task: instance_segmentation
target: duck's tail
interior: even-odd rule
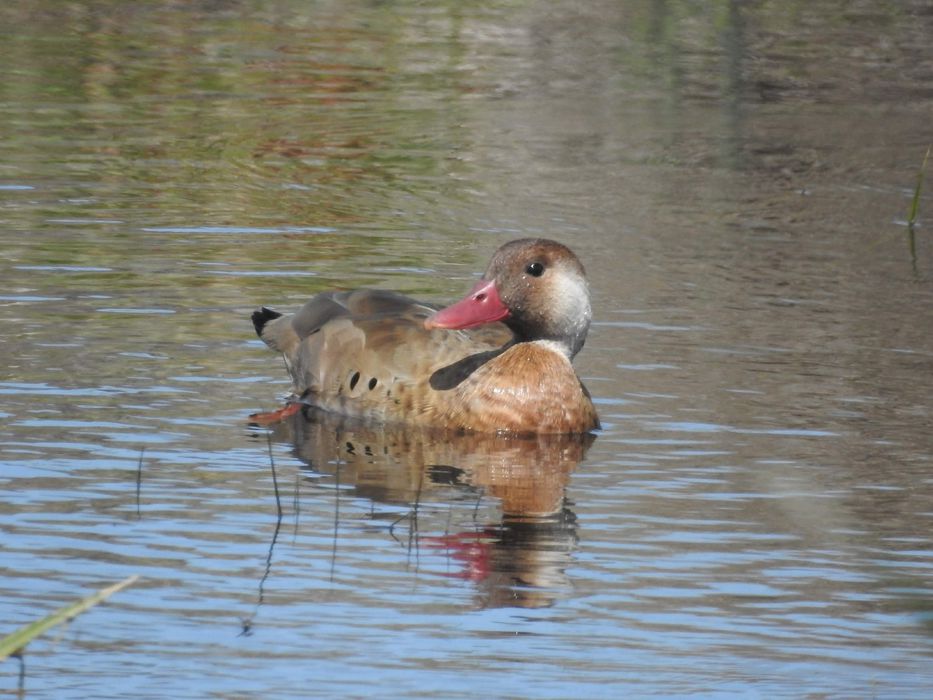
[[[281,317],[282,314],[273,310],[269,309],[265,307],[261,307],[260,309],[254,312],[251,317],[257,335],[261,338],[263,330],[268,322]]]

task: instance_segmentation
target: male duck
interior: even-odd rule
[[[585,433],[600,426],[591,398],[570,363],[582,347],[592,318],[584,267],[566,246],[547,239],[521,239],[504,244],[495,254],[482,278],[463,300],[441,310],[390,291],[364,290],[319,293],[292,317],[262,307],[251,316],[258,336],[270,347],[282,353],[300,403],[275,414],[276,418],[299,409],[301,402],[344,415],[373,420],[462,431],[534,433]]]

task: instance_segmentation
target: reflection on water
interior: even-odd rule
[[[333,491],[335,517],[339,516],[339,499],[344,490],[379,504],[398,505],[406,511],[401,516],[390,510],[388,534],[398,540],[402,527],[407,528],[406,547],[426,547],[445,556],[446,575],[468,580],[477,587],[477,605],[482,608],[506,605],[528,607],[548,606],[569,585],[564,574],[575,542],[575,517],[564,496],[569,476],[582,460],[594,436],[539,436],[529,437],[489,434],[452,434],[376,426],[310,409],[274,427],[273,439],[292,445],[296,457],[304,464],[314,487]],[[480,505],[492,498],[501,516],[492,519]],[[436,530],[440,516],[446,519],[441,530]],[[335,519],[335,538],[340,521]]]

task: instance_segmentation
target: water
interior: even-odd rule
[[[2,242],[0,428],[2,633],[134,573],[141,582],[28,647],[21,681],[28,697],[505,697],[738,696],[928,697],[933,687],[931,368],[933,364],[933,248],[921,224],[912,258],[904,221],[924,151],[933,138],[933,17],[926,2],[878,4],[516,3],[216,3],[120,5],[37,3],[0,8],[0,238]],[[371,285],[442,302],[462,295],[499,242],[524,235],[549,235],[571,244],[589,269],[596,323],[576,365],[595,398],[605,427],[591,444],[471,439],[449,443],[327,419],[292,421],[268,431],[247,428],[248,413],[275,408],[288,386],[284,370],[253,335],[248,313],[261,303],[288,310],[321,289]],[[20,666],[8,660],[3,688],[16,691]],[[920,213],[928,220],[933,201],[925,190]]]

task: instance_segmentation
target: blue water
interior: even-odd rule
[[[932,129],[929,114],[932,17],[921,3],[861,7],[706,6],[687,3],[412,4],[308,3],[95,6],[40,2],[0,9],[0,50],[9,77],[0,93],[0,280],[0,533],[0,635],[132,574],[139,582],[29,646],[22,661],[6,660],[0,688],[32,698],[383,697],[411,698],[836,697],[926,698],[933,692],[933,405],[933,255],[922,219],[912,254],[903,222]],[[577,366],[604,424],[591,445],[470,439],[450,441],[303,416],[268,430],[248,426],[249,413],[276,408],[289,387],[283,366],[254,335],[248,314],[261,304],[288,311],[322,289],[377,286],[443,303],[463,294],[503,240],[538,234],[565,240],[587,266],[596,319]]]

